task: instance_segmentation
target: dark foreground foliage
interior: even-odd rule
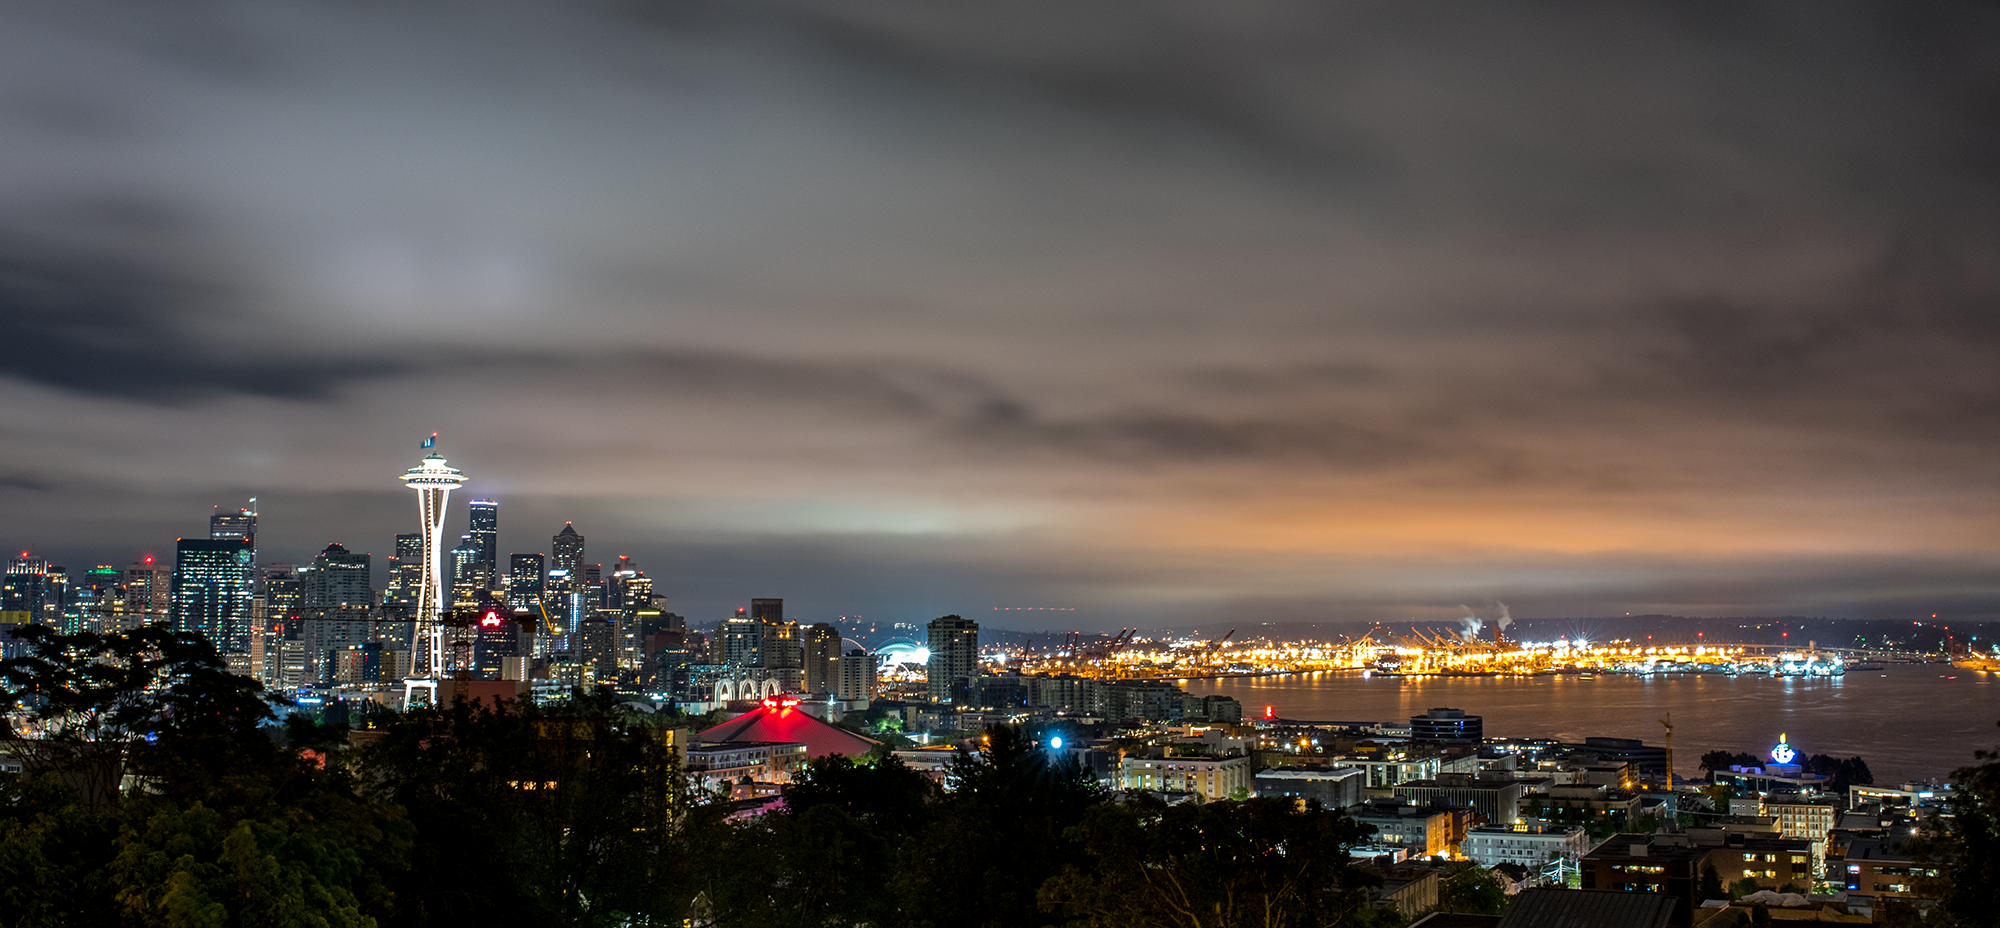
[[[182,926],[681,925],[696,905],[719,926],[1185,925],[1194,928],[1375,925],[1386,918],[1365,904],[1370,875],[1349,865],[1346,851],[1364,832],[1342,814],[1271,800],[1168,807],[1152,801],[1111,804],[1077,762],[1017,729],[992,729],[983,751],[958,755],[949,791],[889,757],[814,760],[777,813],[732,822],[733,805],[688,792],[669,733],[656,717],[595,696],[554,707],[448,708],[385,718],[355,747],[347,730],[289,718],[251,682],[228,674],[212,648],[199,638],[152,627],[109,637],[26,630],[32,654],[0,664],[0,694],[33,724],[4,736],[25,770],[0,776],[0,924],[27,926]]]
[[[2000,886],[2000,750],[1980,750],[1974,754],[1982,763],[1953,771],[1952,781],[1956,791],[1941,813],[1932,817],[1913,849],[1918,860],[1938,870],[1938,877],[1922,876],[1912,881],[1920,894],[1940,901],[1938,906],[1922,913],[1909,905],[1888,913],[1885,923],[1929,926],[1937,928],[2000,928],[2000,906],[1995,906],[1995,888]]]

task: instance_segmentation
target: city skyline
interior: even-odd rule
[[[644,565],[679,613],[706,620],[756,595],[782,594],[808,615],[984,615],[993,606],[1054,606],[1075,627],[1454,618],[1462,606],[1542,617],[1638,614],[1990,618],[2000,614],[2000,524],[1993,501],[2000,288],[1987,55],[2000,26],[1983,7],[1544,11],[1105,5],[1106,17],[1058,3],[939,19],[909,7],[797,1],[648,18],[610,7],[515,5],[477,15],[447,3],[399,12],[277,3],[253,17],[28,4],[0,12],[0,77],[20,101],[0,114],[0,396],[9,440],[0,463],[0,539],[76,569],[170,555],[210,508],[260,500],[259,560],[300,564],[334,540],[387,561],[410,501],[381,477],[407,468],[407,436],[439,431],[475,477],[466,492],[506,507],[493,556],[539,551],[566,520]]]
[[[2000,928],[2000,735],[2000,4],[1966,2],[1355,3],[1338,0],[415,0],[411,2],[24,0],[0,5],[0,547],[0,886],[0,925],[222,924],[1092,928],[1765,928],[1781,922]]]

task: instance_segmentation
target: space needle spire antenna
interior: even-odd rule
[[[412,670],[405,682],[404,709],[437,704],[437,682],[445,675],[443,637],[447,591],[445,582],[443,530],[449,493],[468,480],[459,470],[449,467],[435,449],[438,434],[434,432],[420,444],[423,449],[431,449],[417,465],[398,478],[417,493],[421,518],[422,557],[417,612],[412,643]]]

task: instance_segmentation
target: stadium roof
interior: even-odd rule
[[[829,724],[801,710],[795,697],[767,697],[759,708],[699,733],[695,740],[711,743],[746,742],[793,742],[806,744],[808,756],[814,759],[836,753],[853,757],[867,754],[880,743]]]

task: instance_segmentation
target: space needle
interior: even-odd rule
[[[421,517],[422,561],[417,613],[412,644],[413,658],[411,675],[405,681],[405,710],[426,704],[437,705],[437,682],[445,673],[443,654],[443,617],[447,594],[445,582],[443,529],[449,493],[468,479],[458,470],[447,466],[446,459],[433,450],[398,479],[417,492]],[[438,436],[435,432],[420,445],[426,449],[434,449]],[[418,691],[424,692],[424,702],[413,699]]]

